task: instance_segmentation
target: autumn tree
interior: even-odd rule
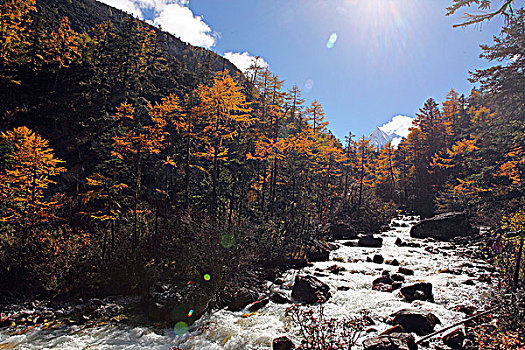
[[[51,196],[47,191],[50,185],[55,183],[53,178],[66,171],[61,165],[63,161],[55,157],[53,151],[49,146],[49,142],[26,127],[19,127],[1,134],[1,143],[10,145],[11,151],[7,157],[4,168],[0,174],[0,198],[3,215],[1,221],[5,224],[21,230],[20,234],[26,236],[31,227],[41,223],[52,222],[56,219],[55,212],[60,205],[59,201]],[[22,236],[22,240],[28,238]]]
[[[225,71],[217,75],[211,86],[202,85],[198,87],[196,95],[198,96],[199,103],[195,108],[195,112],[201,119],[204,126],[200,137],[204,145],[204,151],[195,153],[196,156],[211,162],[211,180],[212,184],[209,196],[210,200],[210,211],[212,216],[216,217],[218,206],[218,191],[220,179],[220,174],[221,164],[227,160],[229,151],[228,142],[236,139],[246,128],[254,123],[255,119],[249,114],[251,110],[246,101],[246,97],[242,92],[242,87],[229,75]]]
[[[164,147],[164,143],[166,135],[165,131],[163,130],[167,123],[167,115],[169,108],[159,113],[159,108],[151,106],[148,112],[149,120],[144,120],[149,124],[143,125],[135,116],[135,107],[125,102],[118,107],[113,117],[124,129],[123,133],[113,137],[113,149],[111,152],[112,156],[122,161],[131,165],[132,173],[134,178],[133,189],[133,209],[132,209],[134,220],[132,242],[132,247],[136,247],[140,235],[138,222],[139,218],[139,202],[142,185],[143,163],[146,157],[153,154],[159,154]]]
[[[395,149],[390,142],[382,147],[375,161],[375,182],[374,186],[381,197],[387,200],[389,199],[394,201],[398,201],[397,191],[398,192],[397,184],[398,184],[399,171],[395,166]]]
[[[27,59],[27,53],[30,42],[28,34],[28,30],[31,25],[32,21],[31,15],[36,11],[35,0],[5,0],[0,5],[0,77],[6,79],[14,83],[20,83],[14,76],[15,72],[8,71],[9,67],[25,63]]]

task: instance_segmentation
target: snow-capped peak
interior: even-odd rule
[[[392,145],[395,149],[403,139],[407,137],[410,131],[409,130],[412,126],[413,120],[414,118],[408,116],[398,115],[393,117],[391,121],[381,126],[376,128],[370,136],[372,143],[373,144],[378,147],[382,147],[390,141]]]
[[[407,137],[409,133],[409,128],[412,128],[413,118],[408,116],[398,115],[393,117],[391,121],[378,128],[389,135],[395,134],[402,137]]]

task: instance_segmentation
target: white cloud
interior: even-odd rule
[[[204,22],[201,16],[195,16],[191,10],[182,4],[174,3],[166,5],[154,19],[154,23],[161,26],[166,31],[179,37],[180,39],[193,45],[208,48],[215,46],[217,34],[213,32],[209,26]]]
[[[240,70],[245,73],[249,67],[256,61],[260,66],[264,67],[268,67],[268,63],[262,58],[258,58],[249,54],[248,52],[239,53],[237,52],[226,52],[223,56],[227,59],[232,63]]]
[[[397,115],[393,117],[391,121],[379,127],[382,131],[390,135],[395,134],[399,136],[407,137],[410,131],[409,129],[413,126],[413,122],[414,118],[408,116],[402,115]]]
[[[148,22],[161,27],[164,30],[195,46],[210,48],[214,46],[218,35],[206,24],[201,16],[195,16],[189,6],[189,0],[98,0],[104,3],[130,13]],[[145,11],[153,13],[153,18],[145,18]]]
[[[142,12],[136,1],[130,0],[97,0],[108,5],[142,18]]]

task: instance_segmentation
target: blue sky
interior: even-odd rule
[[[350,131],[358,135],[371,133],[376,126],[386,123],[396,114],[414,116],[427,98],[432,97],[441,102],[451,88],[467,95],[473,86],[467,80],[469,70],[486,67],[491,64],[479,58],[481,43],[491,43],[493,35],[498,34],[501,24],[498,20],[485,24],[481,27],[455,28],[451,26],[461,21],[460,15],[445,17],[445,9],[452,0],[137,0],[103,0],[103,2],[126,10],[156,23],[190,43],[209,48],[222,55],[228,52],[248,53],[253,56],[261,56],[269,65],[271,70],[286,81],[287,86],[297,83],[308,102],[316,98],[323,106],[332,131],[341,139]],[[330,49],[327,45],[331,36],[333,45]]]

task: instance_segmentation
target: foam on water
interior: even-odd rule
[[[439,317],[443,327],[464,318],[464,314],[450,310],[456,305],[472,305],[490,290],[490,286],[478,282],[473,286],[463,284],[469,277],[463,274],[439,273],[445,269],[460,269],[466,262],[483,269],[485,263],[481,261],[472,261],[453,250],[446,256],[441,252],[451,244],[439,242],[434,243],[424,242],[421,248],[399,247],[393,244],[398,237],[407,242],[423,242],[409,237],[410,227],[398,227],[380,235],[384,240],[382,248],[363,248],[342,246],[331,254],[331,261],[317,263],[300,271],[290,270],[282,276],[285,282],[282,286],[268,285],[268,289],[279,289],[289,294],[296,273],[313,273],[321,270],[327,276],[317,277],[331,287],[332,296],[325,304],[325,314],[331,317],[343,317],[355,314],[362,310],[370,310],[373,319],[381,320],[396,311],[412,306],[431,311]],[[297,332],[284,315],[288,305],[270,303],[250,317],[242,318],[244,311],[236,312],[217,310],[203,317],[192,326],[187,334],[179,336],[169,329],[159,333],[146,328],[108,325],[85,329],[71,327],[57,330],[42,330],[37,327],[25,334],[12,336],[0,332],[0,345],[9,344],[15,349],[160,349],[167,350],[173,345],[187,350],[244,349],[269,349],[274,338],[285,335],[298,342]],[[436,303],[416,301],[410,305],[402,300],[398,291],[388,293],[371,290],[372,282],[385,269],[396,272],[398,268],[390,265],[366,262],[366,258],[380,253],[387,260],[397,259],[404,266],[414,270],[414,276],[406,276],[406,283],[424,281],[432,283]],[[331,274],[325,270],[335,264],[346,268],[339,274]],[[375,327],[380,332],[390,326],[379,322]],[[441,248],[435,253],[427,252],[428,247],[435,250]],[[338,287],[344,287],[349,289],[339,291]]]

